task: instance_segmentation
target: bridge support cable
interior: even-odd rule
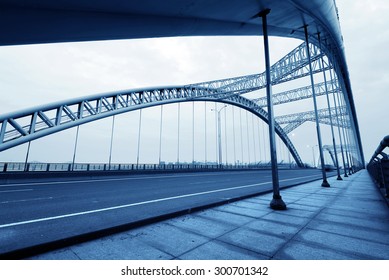
[[[219,145],[219,129],[218,120],[219,122],[218,115],[218,111],[217,104],[215,101],[214,106],[214,108],[210,110],[215,112],[215,116],[214,120],[215,126],[215,163],[216,161],[219,165],[222,164],[220,158],[220,149],[221,145]]]
[[[356,165],[356,163],[354,161],[353,150],[351,147],[355,146],[354,145],[353,139],[350,134],[351,134],[352,128],[348,129],[346,129],[346,136],[348,143],[349,150],[350,164],[350,168],[349,172],[350,174],[354,174],[354,168]],[[347,121],[351,123],[351,121],[348,115],[344,117],[348,119]]]
[[[232,106],[232,111],[233,121],[232,119],[233,125],[233,142],[234,150],[233,148],[234,154],[234,165],[236,165],[236,142],[235,125],[235,113],[234,106]]]
[[[339,125],[338,127],[338,131],[341,143],[341,147],[344,165],[344,177],[348,177],[348,173],[349,163],[347,154],[346,139],[344,138],[343,127],[342,129]],[[338,118],[338,122],[343,122],[343,118],[341,114],[339,114],[339,98],[338,100],[339,89],[337,93],[337,94],[333,96],[334,98],[334,104],[336,111],[337,116]]]
[[[344,174],[345,177],[348,177],[346,169],[345,157],[344,154],[342,137],[340,129],[341,129],[340,126],[337,126],[338,130],[338,134],[339,138],[341,152],[343,164]],[[337,123],[340,123],[339,117],[338,110],[336,103],[336,93],[334,93],[333,96],[333,100],[335,111],[335,117],[337,121]],[[330,77],[332,81],[332,71],[334,70],[330,70]]]
[[[31,141],[29,141],[28,144],[26,155],[25,160],[24,171],[28,171],[28,164],[30,151]]]
[[[255,143],[256,142],[258,146],[258,161],[256,162],[260,163],[261,161],[261,147],[260,142],[261,144],[260,137],[260,129],[261,129],[259,120],[260,119],[256,118],[255,117],[256,123],[254,126],[255,132],[256,130],[257,137],[254,139],[256,139]]]
[[[162,138],[163,122],[163,109],[164,105],[161,105],[160,108],[160,119],[159,136],[159,164],[161,164],[162,158],[161,160],[162,152]]]
[[[181,163],[180,162],[180,115],[181,103],[178,103],[177,106],[178,106],[177,111],[177,164]]]
[[[140,152],[141,136],[142,117],[142,109],[140,109],[139,112],[139,118],[138,131],[138,135],[137,152],[137,166],[139,166]]]
[[[347,169],[348,175],[351,175],[350,168],[351,170],[351,163],[349,153],[349,145],[346,136],[345,132],[345,128],[343,126],[342,131],[342,132],[345,148],[345,154],[347,165]],[[338,91],[337,97],[338,105],[341,106],[340,95],[340,91]],[[344,122],[345,122],[345,120],[344,115],[341,115],[341,121]]]
[[[356,142],[358,143],[357,148],[358,148],[357,153],[359,157],[360,161],[360,168],[364,168],[365,163],[364,162],[363,152],[362,148],[362,144],[359,130],[358,119],[357,119],[355,106],[349,83],[346,83],[345,79],[346,77],[342,75],[343,71],[342,72],[338,64],[336,62],[336,58],[333,58],[334,63],[334,67],[338,76],[340,91],[344,99],[344,104],[347,108],[347,113],[350,119],[349,125],[350,125],[354,135]],[[351,160],[350,162],[350,169],[351,167]],[[347,156],[350,157],[350,154]]]
[[[205,164],[207,164],[207,102],[204,102],[204,117],[205,115],[204,122],[204,139],[205,143],[204,145],[205,149],[204,147],[204,152]]]
[[[192,164],[196,163],[195,162],[195,103],[193,100],[192,105]]]
[[[321,65],[322,70],[323,68],[323,75],[325,88],[327,104],[329,115],[331,131],[332,140],[334,152],[335,160],[335,164],[337,171],[337,180],[342,180],[342,178],[340,175],[339,163],[336,149],[336,145],[334,131],[332,118],[330,102],[327,81],[326,72],[324,69],[324,61],[323,56],[322,56],[319,62]],[[320,33],[318,33],[319,49],[321,49],[321,42]]]
[[[244,156],[243,149],[243,143],[242,122],[242,112],[240,108],[239,110],[239,122],[240,138],[240,146],[241,154],[240,152],[241,158],[240,156],[241,160],[242,165],[244,161],[244,159],[243,154]]]
[[[305,41],[307,50],[307,54],[310,72],[310,79],[312,88],[312,92],[314,107],[316,122],[316,129],[318,141],[319,149],[320,156],[323,181],[321,185],[323,187],[330,187],[330,184],[328,183],[325,168],[323,152],[322,147],[322,143],[320,127],[318,114],[317,111],[317,103],[314,86],[314,80],[312,71],[310,54],[309,45],[308,32],[308,28],[306,24],[304,27],[305,37]]]
[[[256,144],[255,137],[255,129],[254,120],[254,116],[255,115],[251,114],[251,120],[252,136],[253,141],[254,155],[254,162],[256,165],[257,161]]]
[[[349,175],[352,175],[353,173],[353,162],[352,151],[351,146],[352,146],[349,135],[349,129],[344,128],[344,133],[347,145],[348,152],[349,168],[348,173],[349,171]],[[350,123],[351,123],[348,117],[348,115],[344,115],[344,121]],[[339,101],[344,107],[344,99],[342,99],[339,95],[340,101]]]
[[[216,144],[215,148],[216,154],[216,160],[220,166],[221,165],[223,164],[223,160],[222,153],[223,152],[222,145],[222,132],[221,115],[221,111],[227,107],[227,105],[224,105],[221,109],[217,108],[217,104],[215,101],[214,113],[215,111],[215,127],[216,135],[215,133]],[[226,135],[226,121],[225,124],[225,141],[227,140]],[[227,155],[227,150],[226,153]],[[227,165],[227,160],[226,163]]]
[[[222,108],[224,108],[224,126],[225,142],[225,162],[227,166],[228,164],[228,141],[227,124],[227,106],[229,105],[226,105]]]
[[[263,122],[261,124],[262,128],[263,142],[263,154],[264,160],[267,164],[267,153],[265,138],[266,140],[265,133],[265,126]]]
[[[71,170],[74,171],[74,168],[76,156],[78,146],[79,130],[80,126],[78,124],[76,131],[75,141],[73,153],[72,164]]]
[[[111,170],[112,155],[113,143],[114,132],[115,124],[115,115],[113,115],[112,118],[111,136],[110,143],[109,158],[108,165],[108,169]]]
[[[269,129],[270,152],[271,160],[272,172],[273,194],[273,198],[270,203],[270,207],[275,210],[286,210],[287,207],[280,194],[279,183],[278,167],[277,160],[277,155],[275,139],[275,124],[273,108],[272,97],[272,81],[270,63],[270,56],[268,35],[267,24],[267,16],[271,10],[267,9],[260,12],[259,15],[262,19],[264,50],[265,62],[266,84],[267,106]]]
[[[248,161],[249,165],[251,162],[250,149],[251,151],[250,145],[249,128],[248,111],[246,111],[246,126],[247,142],[247,149]]]

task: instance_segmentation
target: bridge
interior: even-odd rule
[[[257,211],[263,211],[264,216],[284,212],[293,215],[314,206],[296,202],[304,196],[325,198],[312,216],[312,224],[319,211],[338,213],[344,200],[331,198],[342,197],[360,179],[367,183],[363,150],[335,1],[237,1],[233,0],[206,2],[183,0],[128,2],[114,1],[76,1],[56,2],[41,0],[32,4],[27,1],[4,1],[0,3],[0,23],[12,27],[0,33],[0,46],[29,44],[183,36],[249,35],[263,37],[265,69],[262,73],[181,85],[132,89],[96,94],[34,107],[0,115],[0,154],[27,145],[24,162],[0,162],[0,186],[2,215],[0,220],[1,244],[0,255],[4,258],[26,258],[51,250],[95,239],[98,245],[106,242],[96,238],[136,228],[142,225],[163,221],[194,211],[218,211],[223,213],[212,218],[218,226],[225,212],[232,218],[236,215],[248,216]],[[77,162],[79,131],[88,125],[103,119],[111,119],[109,155],[105,163]],[[73,129],[75,134],[72,162],[34,162],[30,157],[30,150],[37,140]],[[130,128],[137,141],[133,148],[134,162],[113,161],[114,137],[118,132],[116,120],[138,111],[138,126]],[[140,162],[141,131],[148,130],[149,123],[141,116],[149,108],[159,108],[159,128],[150,138],[157,148],[158,158],[155,162]],[[299,39],[303,42],[272,65],[270,60],[269,35]],[[239,254],[230,258],[265,257],[288,258],[277,247],[268,252],[222,239],[217,241],[227,244],[222,251],[237,247]],[[176,106],[177,135],[167,137],[177,151],[164,156],[164,113]],[[387,254],[368,255],[365,251],[354,254],[339,253],[324,254],[322,258],[389,258]],[[316,144],[295,142],[295,133],[303,129],[315,137]],[[234,211],[220,210],[227,201],[239,204]],[[189,250],[180,253],[170,252],[163,258],[189,256]],[[281,195],[281,190],[292,197],[300,197],[289,204],[290,198]],[[275,114],[282,105],[295,110],[281,110],[285,114]],[[260,210],[246,205],[254,202],[262,205]],[[272,92],[281,85],[288,90]],[[361,213],[353,208],[352,219]],[[365,231],[362,237],[351,234],[351,238],[365,239]],[[260,199],[268,199],[265,210]],[[335,245],[322,251],[335,250]],[[307,101],[312,108],[305,111]],[[255,214],[256,222],[264,222]],[[180,123],[184,115],[188,122]],[[382,211],[381,205],[372,208]],[[315,128],[307,130],[311,122]],[[387,224],[381,231],[389,231]],[[312,165],[309,156],[312,148]],[[325,219],[331,226],[334,221]],[[304,257],[292,254],[295,259]],[[362,195],[364,188],[357,188]],[[227,229],[220,225],[222,233]],[[192,141],[182,141],[183,137]]]

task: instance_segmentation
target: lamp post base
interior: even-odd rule
[[[343,180],[341,176],[340,175],[337,177],[337,180],[340,180],[338,181]]]
[[[323,187],[330,187],[330,185],[327,180],[323,180],[322,184],[320,185]]]
[[[285,210],[287,209],[286,205],[282,199],[283,198],[279,195],[273,195],[273,198],[270,204],[270,208],[274,210]]]

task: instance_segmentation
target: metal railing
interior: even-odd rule
[[[270,162],[266,163],[242,164],[223,164],[209,163],[207,164],[203,163],[175,164],[171,163],[165,164],[119,164],[97,163],[34,163],[12,162],[0,162],[0,173],[19,172],[75,172],[112,171],[153,171],[153,170],[157,171],[190,170],[222,170],[245,169],[267,169],[271,168]],[[280,168],[298,168],[297,164],[282,163],[278,164]]]
[[[367,170],[377,183],[380,188],[384,188],[386,193],[386,197],[389,198],[389,155],[383,151],[389,146],[389,135],[384,137],[377,148],[367,166]]]

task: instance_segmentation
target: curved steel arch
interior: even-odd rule
[[[189,0],[175,0],[159,1],[155,0],[129,1],[113,0],[109,1],[75,0],[58,1],[42,0],[31,1],[25,0],[0,0],[0,22],[3,26],[7,26],[0,34],[0,45],[9,45],[85,41],[186,36],[239,35],[262,35],[262,22],[258,15],[263,10],[270,8],[271,12],[268,17],[268,29],[269,35],[305,39],[302,27],[307,25],[311,43],[319,45],[317,34],[320,33],[322,41],[321,47],[330,59],[340,80],[342,91],[347,101],[348,108],[351,113],[354,132],[357,139],[359,153],[364,165],[362,145],[358,122],[345,55],[343,40],[340,28],[338,9],[335,0],[226,0],[203,1]]]
[[[1,129],[0,130],[0,151],[70,128],[90,122],[115,115],[144,108],[166,104],[190,101],[211,101],[231,104],[250,111],[268,124],[267,112],[262,109],[258,104],[246,98],[239,95],[233,95],[210,89],[189,86],[179,87],[154,88],[115,92],[79,98],[63,102],[59,102],[0,116]],[[276,123],[276,132],[288,148],[299,167],[303,167],[303,163],[294,146],[279,124]]]

